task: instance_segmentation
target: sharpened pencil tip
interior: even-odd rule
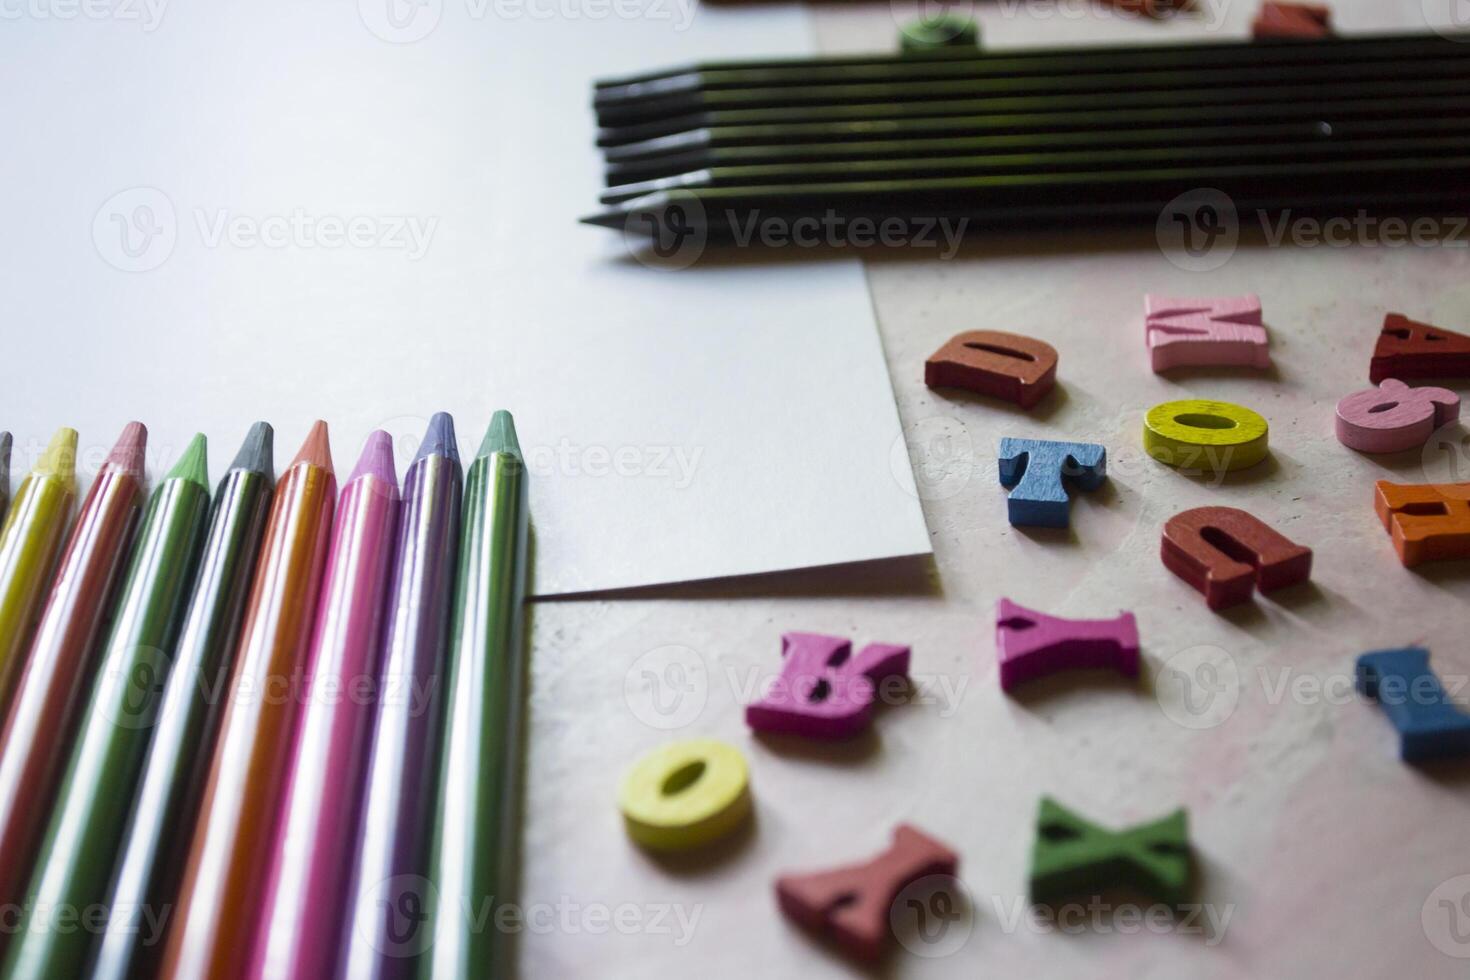
[[[298,453],[292,461],[292,466],[302,462],[325,469],[329,473],[334,473],[331,456],[327,424],[322,420],[317,420],[313,425]]]
[[[432,416],[425,435],[414,458],[414,462],[430,455],[440,455],[457,462],[459,458],[453,420],[449,413],[439,412]]]
[[[498,452],[510,453],[520,457],[520,449],[513,419],[509,412],[501,410],[493,413],[491,421],[477,453],[477,457],[484,457]]]
[[[142,477],[144,472],[147,437],[147,429],[142,423],[134,421],[127,424],[119,438],[106,458],[105,466],[111,467],[138,478]]]
[[[64,427],[57,430],[43,454],[36,464],[33,472],[39,476],[54,476],[72,483],[75,479],[75,461],[79,435],[75,429]]]
[[[613,210],[579,218],[580,223],[614,229],[623,228],[627,221],[627,213],[621,210]]]
[[[195,483],[208,491],[207,440],[203,433],[195,435],[180,458],[165,476],[165,480],[174,479],[182,479]]]
[[[261,421],[252,425],[242,445],[228,469],[243,469],[264,475],[269,483],[274,483],[273,449],[273,429],[267,422]]]
[[[364,476],[376,477],[396,489],[397,480],[393,457],[393,443],[390,435],[382,430],[374,430],[368,437],[361,454],[348,479],[348,484]]]
[[[9,487],[9,470],[12,447],[12,435],[8,432],[0,432],[0,494],[7,492]]]

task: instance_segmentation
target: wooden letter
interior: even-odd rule
[[[866,961],[879,959],[891,935],[890,916],[893,902],[907,885],[930,875],[954,876],[959,860],[953,851],[908,824],[896,826],[890,848],[866,863],[812,874],[783,876],[776,881],[777,900],[784,914],[806,928],[829,935],[847,951]]]
[[[1413,566],[1425,561],[1446,560],[1470,557],[1470,483],[1419,485],[1394,484],[1388,481],[1377,481],[1375,493],[1375,508],[1403,564]]]
[[[1030,879],[1031,902],[1046,905],[1071,896],[1096,895],[1110,889],[1129,888],[1169,905],[1179,906],[1188,899],[1192,867],[1186,811],[1182,808],[1159,820],[1120,831],[1109,830],[1081,818],[1049,798],[1043,797],[1039,808]]]
[[[1058,359],[1056,350],[1044,342],[1020,335],[998,331],[971,331],[956,335],[925,362],[925,384],[931,387],[957,387],[1009,401],[1029,410],[1054,386]]]
[[[1254,295],[1208,299],[1176,299],[1151,294],[1146,297],[1146,340],[1152,356],[1152,369],[1156,373],[1180,366],[1212,366],[1235,365],[1263,368],[1271,366],[1269,348],[1259,298]]]
[[[876,684],[886,678],[907,676],[910,647],[890,644],[869,644],[855,657],[851,657],[852,643],[844,638],[810,633],[789,633],[782,636],[783,671],[761,700],[746,707],[747,725],[758,731],[795,734],[815,738],[847,738],[862,732],[870,723]]]
[[[1312,561],[1312,550],[1296,544],[1244,510],[1227,507],[1204,507],[1183,511],[1167,521],[1163,533],[1161,557],[1165,566],[1206,596],[1207,606],[1217,610],[1250,600],[1254,584],[1263,593],[1308,579]]]

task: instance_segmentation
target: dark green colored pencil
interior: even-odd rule
[[[633,126],[603,133],[604,158],[611,163],[718,147],[779,145],[819,141],[828,143],[901,138],[957,138],[971,136],[1099,131],[1114,133],[1145,127],[1255,125],[1268,123],[1297,122],[1333,127],[1346,122],[1410,119],[1462,119],[1470,117],[1470,104],[1465,99],[1430,97],[1405,99],[1375,98],[1337,102],[1309,100],[1247,107],[1227,106],[1149,109],[1118,108],[1081,112],[992,113],[961,117],[937,117],[915,114],[908,118],[772,123],[753,125],[708,125],[696,120],[690,121],[687,128],[661,137],[638,137]]]
[[[1082,56],[1094,70],[1136,70],[1146,67],[1206,67],[1244,62],[1256,64],[1330,64],[1345,61],[1433,56],[1460,40],[1435,34],[1397,33],[1266,43],[1238,40],[1077,48],[1038,47],[987,52],[958,48],[899,53],[871,53],[840,56],[734,60],[700,63],[598,81],[595,88],[599,98],[616,99],[635,93],[656,94],[693,89],[849,80],[870,81],[934,78],[968,78],[1071,70]]]
[[[1203,104],[1216,100],[1241,105],[1284,99],[1288,96],[1336,98],[1383,93],[1421,94],[1430,83],[1445,84],[1470,78],[1470,53],[1454,47],[1452,57],[1331,65],[1269,66],[1244,65],[1210,70],[1193,66],[1170,71],[1098,73],[1089,70],[1086,60],[1056,75],[850,84],[786,84],[761,87],[702,90],[598,103],[598,125],[612,127],[708,112],[787,110],[793,117],[799,110],[811,115],[837,107],[900,103],[919,113],[953,102],[971,103],[976,107],[957,110],[961,115],[992,104],[1002,111],[1020,111],[1040,105],[1040,99],[1061,99],[1071,108],[1106,107],[1121,102],[1134,105]]]
[[[10,500],[10,482],[9,473],[12,441],[12,435],[8,432],[0,432],[0,521],[3,521]]]
[[[1298,115],[1304,101],[1321,103],[1329,116],[1337,103],[1366,99],[1409,100],[1437,97],[1457,99],[1461,115],[1465,112],[1470,91],[1470,78],[1429,78],[1420,80],[1289,86],[1246,86],[1230,88],[1185,88],[1169,91],[1116,92],[1106,91],[1061,95],[945,99],[941,100],[840,103],[713,110],[687,114],[680,113],[602,129],[599,134],[600,145],[617,145],[707,127],[856,122],[875,122],[892,119],[962,117],[1003,114],[1033,114],[1037,116],[1120,111],[1226,109],[1234,119],[1253,120],[1262,108],[1276,106]],[[1042,126],[1053,123],[1042,118]]]
[[[1077,173],[1142,168],[1199,166],[1215,164],[1268,166],[1274,163],[1348,159],[1359,165],[1364,159],[1409,156],[1424,160],[1438,156],[1470,156],[1470,134],[1458,137],[1385,140],[1361,143],[1342,140],[1234,146],[1170,146],[1135,149],[989,155],[938,159],[928,158],[870,161],[860,160],[829,163],[709,168],[676,176],[617,186],[601,195],[603,204],[613,204],[661,191],[832,183],[851,181],[909,181],[1004,174]]]
[[[795,220],[816,220],[838,230],[855,220],[876,222],[894,218],[913,226],[932,228],[936,218],[965,219],[974,231],[1020,224],[1063,221],[1075,226],[1111,219],[1157,218],[1165,205],[1183,193],[1211,187],[1229,196],[1239,210],[1295,208],[1301,211],[1394,208],[1450,209],[1462,213],[1470,203],[1470,156],[1331,161],[1232,167],[1213,166],[885,181],[859,181],[821,184],[714,188],[700,191],[667,191],[636,198],[583,221],[612,228],[645,231],[657,239],[699,232],[713,240],[740,239],[758,226],[778,222],[789,234]]]
[[[421,957],[419,976],[425,980],[484,980],[506,975],[506,937],[498,928],[500,907],[508,904],[514,891],[513,860],[519,838],[517,789],[521,760],[522,702],[525,670],[522,631],[528,525],[525,468],[510,413],[496,412],[466,476],[459,571],[450,626],[448,708],[429,874],[437,899],[428,924],[435,942]]]
[[[202,549],[159,710],[155,699],[143,702],[157,713],[148,752],[132,791],[109,805],[110,814],[128,814],[126,838],[108,880],[105,901],[118,923],[103,936],[92,965],[91,980],[115,980],[148,975],[157,956],[192,833],[198,798],[204,783],[226,691],[231,656],[271,500],[273,479],[271,426],[257,422],[216,489]]]
[[[855,162],[930,160],[941,162],[951,158],[1137,148],[1230,148],[1298,143],[1316,148],[1348,143],[1368,143],[1381,140],[1470,135],[1470,117],[1459,118],[1410,118],[1327,123],[1323,120],[1227,126],[1194,126],[1086,131],[1065,131],[945,138],[878,139],[743,146],[718,146],[610,163],[606,171],[608,185],[614,187],[630,183],[725,167],[766,167]]]
[[[100,660],[100,666],[38,854],[26,901],[40,916],[7,947],[3,974],[15,978],[81,976],[96,937],[92,929],[61,930],[48,916],[104,907],[112,867],[127,828],[128,806],[147,747],[202,541],[209,501],[205,440],[199,434],[152,494],[141,529],[136,538]]]

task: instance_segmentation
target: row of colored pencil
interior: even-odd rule
[[[0,975],[9,978],[56,977],[483,977],[499,971],[501,950],[481,910],[505,898],[514,844],[527,516],[524,468],[511,416],[498,412],[463,480],[451,418],[436,414],[399,491],[390,436],[375,431],[338,497],[325,424],[318,421],[278,484],[273,477],[271,427],[257,422],[210,499],[204,437],[199,434],[144,502],[145,427],[131,422],[113,448],[67,531],[75,490],[76,431],[62,429],[18,490],[0,534],[0,898],[10,918],[0,936]]]

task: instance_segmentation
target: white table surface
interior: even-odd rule
[[[1142,978],[1465,976],[1470,938],[1470,861],[1470,800],[1463,766],[1421,771],[1398,762],[1396,734],[1380,710],[1348,694],[1354,657],[1367,650],[1422,642],[1443,678],[1470,673],[1466,634],[1470,563],[1402,568],[1372,510],[1373,480],[1425,481],[1470,473],[1456,429],[1451,453],[1361,457],[1333,438],[1333,405],[1364,386],[1373,340],[1387,310],[1470,332],[1470,249],[1268,248],[1249,233],[1225,265],[1206,274],[1176,268],[1146,232],[1098,237],[1058,233],[972,243],[951,261],[870,255],[869,277],[935,550],[935,559],[672,590],[636,600],[543,603],[535,606],[523,903],[556,921],[520,937],[523,977],[837,977],[861,973],[779,916],[771,889],[777,874],[861,860],[884,846],[895,822],[912,821],[957,848],[974,913],[922,956],[900,949],[879,976]],[[1013,917],[1025,886],[1037,799],[1049,793],[1087,818],[1121,827],[1186,805],[1201,873],[1200,900],[1231,919],[1217,934],[1046,934]],[[909,643],[924,702],[883,709],[871,738],[837,748],[753,739],[741,717],[749,682],[777,670],[780,633],[794,629]],[[740,747],[750,761],[756,816],[753,830],[705,861],[660,863],[624,837],[613,801],[619,775],[638,755],[670,738],[717,737]],[[1217,616],[1157,560],[1160,526],[1173,512],[1207,503],[1243,506],[1316,552],[1312,584]],[[1001,596],[1059,615],[1101,618],[1129,608],[1138,615],[1148,678],[1143,684],[1059,680],[1012,699],[999,692],[993,658],[994,605]],[[1165,378],[1150,373],[1140,328],[1144,292],[1261,295],[1276,367],[1270,372],[1199,371]],[[1144,459],[1138,432],[1147,406],[1179,397],[1216,397],[1253,406],[1271,421],[1272,458],[1213,487]],[[1059,392],[1032,413],[924,388],[922,361],[954,332],[980,327],[1035,334],[1060,349]],[[1101,442],[1110,453],[1108,486],[1073,499],[1071,533],[1020,532],[1008,526],[993,457],[1004,434]],[[993,46],[1208,33],[1198,24],[1149,25],[1114,17],[1006,16],[1017,4],[980,5],[984,34]],[[819,7],[818,34],[827,51],[890,45],[895,21],[886,3]],[[1422,26],[1419,3],[1338,0],[1338,24],[1352,30]],[[1244,35],[1255,3],[1215,4],[1222,34]],[[605,919],[626,904],[623,932]],[[1451,5],[1428,4],[1444,24]]]

